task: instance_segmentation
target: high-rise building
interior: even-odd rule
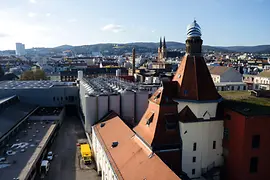
[[[16,55],[21,56],[25,55],[26,54],[25,49],[25,44],[20,43],[16,43]]]

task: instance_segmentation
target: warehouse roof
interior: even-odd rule
[[[31,105],[26,103],[19,102],[6,108],[2,111],[0,113],[0,125],[1,123],[0,130],[0,138],[7,133],[8,133],[8,131],[18,123],[32,111],[37,107],[35,105]]]
[[[46,88],[50,88],[58,86],[71,86],[72,84],[73,83],[66,82],[48,81],[1,81],[0,84],[0,89],[37,89]]]

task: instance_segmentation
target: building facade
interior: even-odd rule
[[[26,54],[25,49],[25,45],[21,43],[16,43],[16,55],[19,56],[24,56]]]

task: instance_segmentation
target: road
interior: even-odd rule
[[[97,175],[94,165],[86,166],[81,162],[80,155],[79,147],[76,146],[77,142],[82,140],[86,140],[86,136],[85,136],[83,128],[79,119],[75,117],[66,117],[63,122],[58,134],[50,150],[55,154],[55,156],[52,162],[48,173],[46,176],[45,180],[99,180],[102,178]]]

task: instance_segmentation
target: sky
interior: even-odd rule
[[[165,0],[57,0],[0,0],[0,50],[15,49],[15,43],[20,42],[25,44],[26,48],[39,47],[54,47],[65,44],[74,45],[81,45],[101,43],[154,42],[158,42],[160,36],[166,36],[167,41],[185,42],[186,38],[186,26],[196,19],[202,30],[202,37],[204,44],[216,46],[247,45],[253,45],[270,44],[270,0]]]

